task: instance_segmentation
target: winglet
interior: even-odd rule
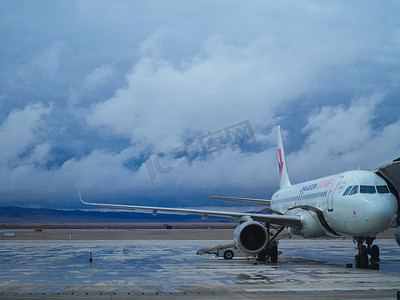
[[[280,126],[278,124],[277,128],[278,146],[278,154],[279,172],[279,176],[280,188],[284,188],[290,186],[291,186],[291,184],[288,173],[287,169],[287,165],[285,155],[282,139]]]
[[[85,202],[82,198],[80,190],[79,179],[78,177],[77,179],[78,194],[78,195],[81,202],[87,205],[89,205],[89,203]]]

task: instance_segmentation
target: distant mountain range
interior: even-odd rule
[[[155,216],[148,213],[140,213],[113,211],[98,211],[76,210],[66,210],[39,208],[31,208],[12,206],[0,207],[0,224],[21,224],[25,223],[36,224],[52,224],[103,223],[134,223],[138,222],[143,223],[147,222],[152,223],[166,222],[164,223],[182,222],[195,223],[200,222],[204,223],[200,216],[196,215],[185,215],[159,214]],[[224,218],[210,217],[206,221],[215,223],[222,222],[233,222],[235,221]]]

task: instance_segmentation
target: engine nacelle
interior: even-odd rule
[[[395,232],[395,239],[399,246],[400,246],[400,226],[398,227],[397,228]]]
[[[268,234],[266,229],[261,223],[254,221],[246,221],[237,227],[234,232],[233,240],[238,249],[244,253],[249,254],[256,254],[263,250],[266,246],[268,241]]]

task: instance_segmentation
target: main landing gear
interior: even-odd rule
[[[257,261],[265,261],[269,258],[272,264],[273,263],[277,263],[278,259],[278,243],[276,240],[277,236],[282,232],[285,227],[283,226],[280,228],[276,228],[271,225],[267,223],[268,224],[265,224],[267,231],[269,240],[267,244],[266,248],[259,253],[257,255]],[[277,231],[273,235],[270,231],[271,227]]]
[[[354,264],[356,268],[372,269],[379,270],[379,247],[376,245],[372,245],[372,244],[376,237],[354,237],[355,242],[357,242],[358,253],[354,259]],[[370,260],[368,257],[369,254]]]

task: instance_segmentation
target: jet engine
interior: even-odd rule
[[[395,232],[395,239],[399,246],[400,246],[400,226],[398,227],[397,228]]]
[[[266,229],[261,223],[254,221],[247,221],[239,225],[235,230],[233,238],[235,244],[239,250],[245,253],[250,254],[256,254],[263,250],[266,246],[268,241],[268,234]]]

